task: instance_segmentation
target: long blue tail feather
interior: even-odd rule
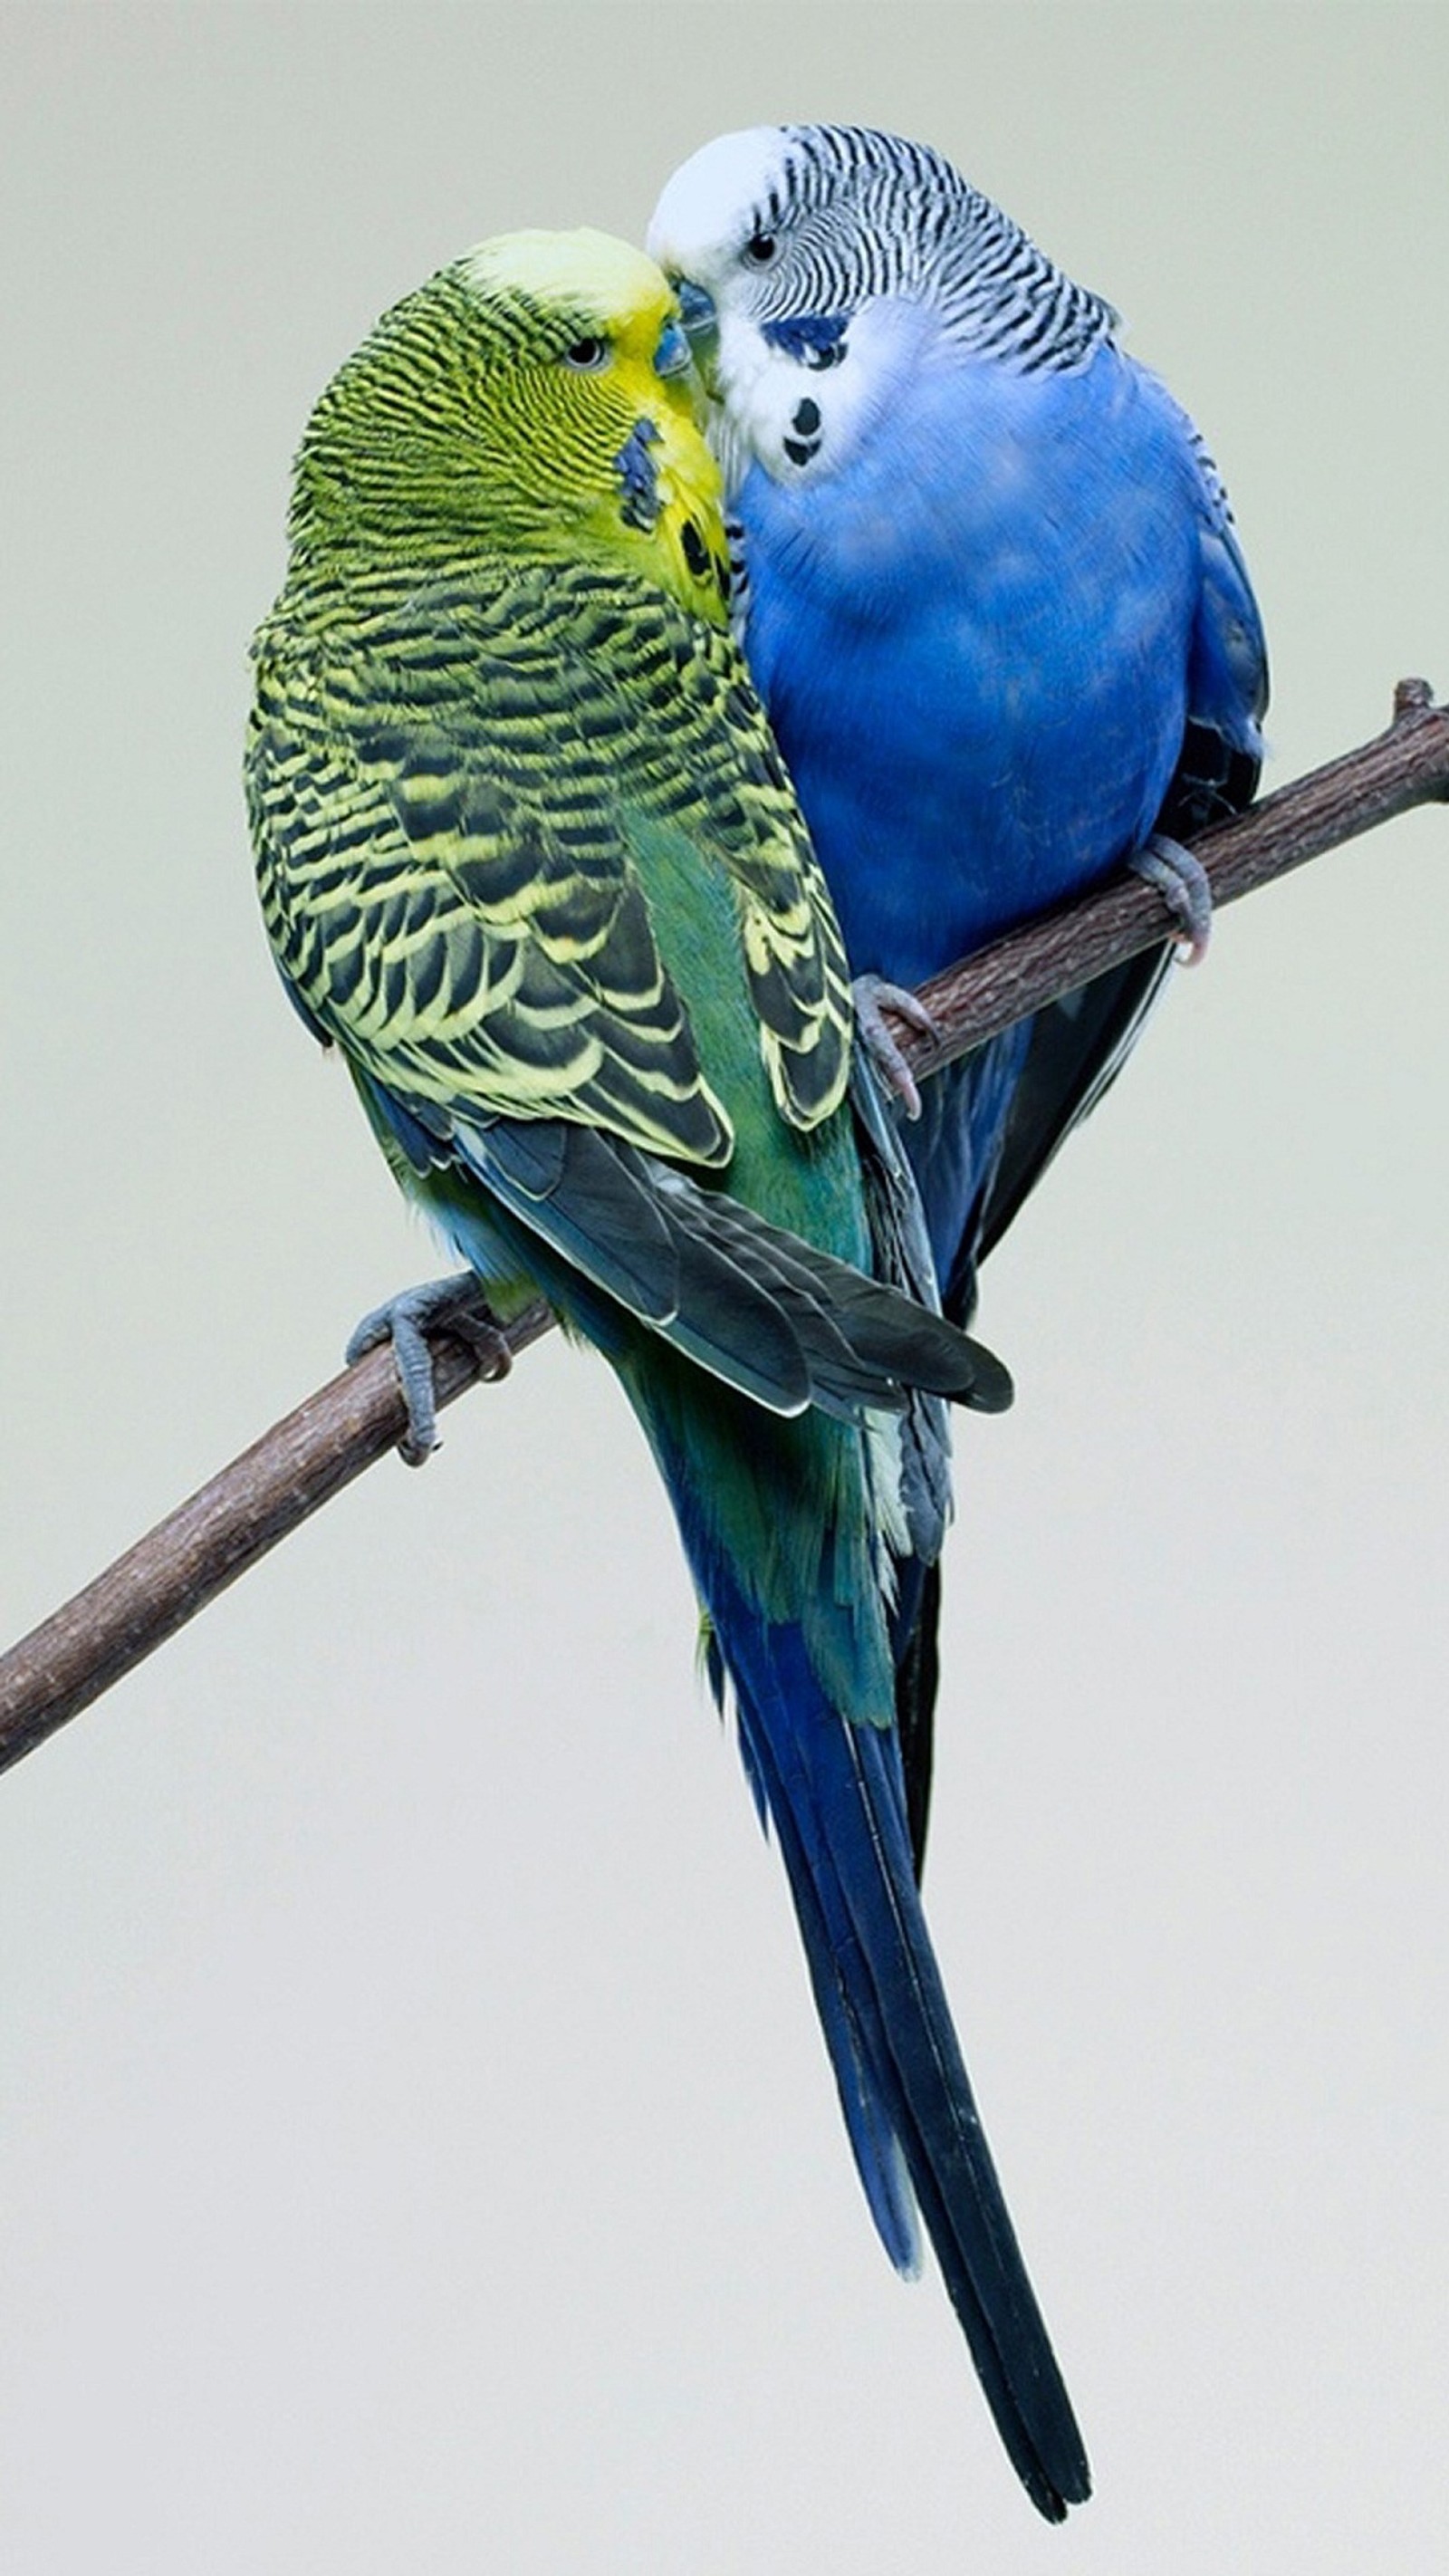
[[[840,1966],[852,1937],[837,1880],[811,1869],[789,1798],[784,1794],[767,1734],[755,1725],[748,1703],[737,1697],[736,1714],[747,1772],[758,1783],[789,1877],[816,2003],[856,2164],[876,2228],[896,2271],[913,2278],[920,2266],[919,2230],[901,2148],[872,2079],[869,2048],[855,2017],[850,1985]]]
[[[1085,2452],[986,2145],[920,1905],[905,1814],[904,1783],[895,1728],[834,1707],[818,1680],[801,1625],[765,1619],[715,1549],[700,1543],[699,1513],[670,1476],[680,1520],[711,1615],[717,1653],[732,1681],[745,1766],[762,1792],[786,1868],[852,2149],[878,2233],[897,2268],[913,2270],[916,2240],[910,2196],[917,2202],[1004,2445],[1034,2504],[1052,2521],[1091,2492]]]

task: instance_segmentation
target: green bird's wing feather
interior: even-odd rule
[[[702,1071],[687,1011],[659,952],[641,873],[653,835],[675,826],[732,880],[743,974],[758,1021],[757,1040],[781,1114],[798,1128],[815,1124],[839,1103],[848,1067],[850,994],[837,931],[768,730],[723,638],[646,589],[571,570],[528,566],[501,572],[489,586],[437,584],[336,623],[279,609],[259,640],[259,689],[249,764],[264,908],[282,969],[321,1028],[421,1113],[570,1118],[601,1127],[648,1151],[720,1168],[732,1153],[731,1117]],[[691,708],[687,742],[680,741],[680,704]]]
[[[264,911],[280,966],[313,1025],[343,1045],[381,1132],[390,1124],[444,1224],[469,1212],[450,1172],[458,1165],[555,1252],[694,1357],[777,1411],[899,1406],[907,1379],[992,1405],[1007,1400],[1004,1373],[986,1354],[855,1271],[864,1244],[811,1225],[833,1171],[852,1206],[860,1183],[844,1121],[808,1156],[794,1139],[830,1124],[849,1077],[850,993],[833,915],[769,733],[728,640],[649,587],[574,566],[510,565],[346,603],[288,592],[261,634],[248,778]],[[678,1164],[728,1176],[749,1204],[694,1184]]]

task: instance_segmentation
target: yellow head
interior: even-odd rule
[[[522,232],[481,244],[392,309],[320,397],[299,453],[293,513],[293,544],[304,559],[339,551],[455,564],[485,553],[602,558],[659,583],[697,614],[722,621],[728,570],[718,475],[696,421],[697,389],[673,294],[661,271],[642,253],[599,232]]]

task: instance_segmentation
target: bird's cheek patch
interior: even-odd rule
[[[761,323],[761,336],[767,346],[782,353],[797,364],[820,372],[840,364],[846,353],[845,335],[850,316],[838,313],[827,315],[802,315]]]
[[[660,504],[658,469],[648,450],[662,437],[658,426],[646,416],[636,422],[624,446],[613,460],[623,491],[620,515],[626,525],[646,533],[651,533],[658,519]]]

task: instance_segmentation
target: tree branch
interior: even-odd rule
[[[310,1397],[0,1660],[0,1769],[16,1762],[123,1675],[332,1496],[398,1443],[406,1422],[389,1351],[374,1349]],[[1427,683],[1406,679],[1395,690],[1394,719],[1386,733],[1278,792],[1195,842],[1218,907],[1419,804],[1449,800],[1449,707],[1436,707]],[[1163,906],[1154,890],[1126,876],[1015,931],[922,988],[939,1033],[930,1040],[896,1021],[900,1044],[919,1077],[931,1073],[1038,1007],[1164,938]],[[443,1333],[435,1341],[439,1404],[453,1401],[483,1374],[478,1356]],[[548,1308],[536,1303],[506,1330],[511,1351],[520,1352],[552,1326]]]

